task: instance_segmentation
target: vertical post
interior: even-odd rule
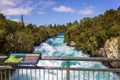
[[[1,78],[0,79],[2,80],[3,73],[1,69],[0,72],[0,76]]]
[[[22,14],[21,16],[21,22],[23,29],[24,27],[24,19]]]
[[[5,80],[7,80],[6,70],[4,70]]]
[[[8,77],[9,75],[8,79],[10,79],[11,75],[10,72],[11,70],[9,68],[8,72],[9,70],[8,75],[9,73]]]
[[[70,60],[67,60],[67,74],[66,77],[67,75],[67,80],[70,80]]]

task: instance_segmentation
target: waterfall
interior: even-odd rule
[[[34,47],[34,49],[33,53],[42,53],[42,56],[50,56],[65,57],[89,57],[89,55],[85,54],[81,51],[80,50],[76,50],[75,47],[67,46],[66,43],[62,42],[64,41],[64,37],[63,33],[61,33],[56,36],[52,38],[50,38],[38,46]],[[94,62],[88,61],[90,62],[86,61],[88,62],[82,61],[71,61],[70,64],[71,67],[89,68],[108,68],[104,66],[103,67],[102,63],[98,62]],[[66,66],[66,62],[64,61],[42,61],[40,60],[37,65],[38,66],[49,66],[60,67],[64,67]],[[32,70],[33,71],[29,70],[27,71],[25,70],[21,71],[23,70],[16,70],[11,80],[31,80],[31,77],[30,78],[28,77],[27,78],[24,76],[20,78],[22,79],[18,79],[17,72],[19,71],[19,74],[23,74],[23,75],[27,73],[28,76],[31,76],[30,73],[32,72],[34,73],[36,71],[36,74],[39,74],[39,70]],[[46,76],[47,75],[49,74],[49,77],[55,76],[53,77],[57,76],[56,73],[58,72],[54,71],[51,71],[53,72],[45,72]],[[113,75],[113,73],[110,73],[111,79],[109,80],[113,80],[113,77],[114,77],[114,80],[117,80],[117,76],[114,75],[114,76]],[[32,79],[33,80],[34,80],[34,77],[36,76],[36,80],[39,80],[37,79],[41,76],[38,75],[31,75],[33,76]],[[98,80],[97,78],[98,74],[99,73],[95,72],[94,79],[94,80]],[[58,80],[62,80],[61,77],[61,71],[58,71],[59,76]],[[101,77],[103,77],[102,73],[100,73],[101,75],[100,74],[101,79],[99,80],[108,80],[108,78],[104,79]],[[88,75],[87,71],[84,75],[84,73],[80,73],[81,77],[84,77],[85,74]],[[92,78],[90,74],[90,79],[88,80],[93,80],[93,76]],[[48,80],[48,77],[45,77],[45,80]],[[45,71],[41,70],[41,73],[43,73]],[[66,74],[65,70],[64,72],[63,70],[63,74]],[[108,76],[105,72],[104,76]],[[75,76],[75,80],[78,80],[77,76],[76,78]],[[44,74],[41,74],[41,75],[43,78]],[[50,77],[49,80],[52,80]],[[77,71],[76,74],[78,74]],[[66,78],[63,79],[66,80]],[[83,79],[86,80],[88,79]],[[71,77],[72,79],[72,76]]]

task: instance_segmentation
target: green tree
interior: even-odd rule
[[[86,17],[81,20],[80,19],[80,23],[77,23],[76,21],[71,24],[67,25],[68,26],[66,31],[65,34],[65,40],[63,40],[69,44],[71,41],[72,40],[76,42],[76,45],[75,46],[79,48],[85,52],[86,53],[90,53],[92,55],[97,55],[98,51],[101,47],[104,47],[104,45],[107,39],[110,39],[112,37],[116,37],[120,36],[120,12],[119,8],[116,10],[112,9],[108,10],[103,14],[101,14],[92,18]]]
[[[0,14],[0,19],[1,19],[5,20],[6,18],[1,12]]]

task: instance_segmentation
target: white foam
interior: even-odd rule
[[[50,45],[46,43],[42,43],[41,45],[34,48],[34,53],[42,53],[43,56],[52,56],[54,53],[54,48]]]

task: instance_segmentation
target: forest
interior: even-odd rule
[[[92,18],[86,17],[81,20],[78,22],[79,21],[75,21],[72,23],[68,23],[67,30],[65,33],[65,42],[69,43],[67,44],[69,45],[71,41],[74,41],[76,43],[75,46],[76,47],[80,49],[85,53],[87,53],[93,55],[97,55],[99,53],[99,49],[102,47],[104,47],[104,45],[107,39],[109,39],[113,37],[119,37],[119,41],[118,45],[119,51],[120,53],[120,7],[116,10],[112,9],[108,10],[102,14],[99,15]]]
[[[46,39],[54,36],[60,32],[64,32],[66,28],[66,26],[62,25],[55,25],[43,26],[45,25],[41,26],[36,26],[36,25],[29,23],[31,24],[24,25],[20,22],[13,21],[6,19],[6,18],[1,12],[0,14],[0,55],[7,55],[12,52],[24,52],[24,53],[28,52],[28,53],[33,51],[34,47],[35,46],[41,43],[46,40]]]
[[[12,21],[8,19],[3,15],[5,14],[0,13],[0,54],[3,55],[7,55],[11,52],[32,52],[34,47],[35,46],[41,43],[50,37],[52,37],[59,33],[60,32],[64,32],[64,36],[65,36],[64,42],[65,42],[69,45],[71,41],[72,41],[76,42],[75,47],[80,49],[85,53],[96,55],[98,54],[100,48],[103,47],[107,39],[114,37],[120,37],[120,7],[116,10],[112,9],[108,10],[102,14],[99,15],[92,18],[86,17],[82,19],[79,21],[75,21],[72,23],[70,22],[65,25],[61,25],[37,26],[31,23],[23,26],[21,22]],[[119,44],[118,42],[119,49],[119,53],[120,51],[120,38],[119,39]]]

